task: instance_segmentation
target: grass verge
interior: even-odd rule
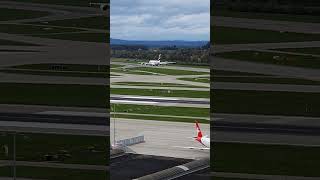
[[[156,115],[181,116],[202,117],[209,117],[209,110],[208,108],[204,108],[184,107],[173,107],[159,106],[143,105],[139,105],[119,104],[112,104],[111,107],[111,112],[114,112],[114,107],[117,113],[130,113],[145,114]],[[120,115],[116,115],[117,118]]]
[[[160,89],[140,89],[122,88],[111,88],[111,94],[128,95],[133,95],[150,96],[154,96],[173,97],[181,97],[200,98],[210,98],[209,91],[200,91],[184,90],[180,90]]]
[[[176,122],[181,122],[194,123],[196,119],[197,120],[201,123],[204,124],[209,124],[210,122],[209,120],[196,118],[193,119],[189,118],[170,117],[166,117],[152,116],[147,116],[131,115],[127,115],[117,114],[115,117],[118,118],[134,119],[149,120],[163,121]],[[114,115],[113,114],[111,118],[114,118]]]
[[[135,86],[146,86],[163,87],[178,87],[195,88],[205,88],[207,87],[200,86],[196,86],[180,84],[168,83],[158,83],[142,82],[118,82],[116,83],[111,83],[114,85],[118,85]]]

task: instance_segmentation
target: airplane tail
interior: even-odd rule
[[[202,136],[203,136],[201,131],[200,128],[198,121],[195,121],[196,125],[196,130],[197,136],[195,138],[197,141],[201,141]]]
[[[159,62],[161,58],[161,54],[159,54],[158,60]]]

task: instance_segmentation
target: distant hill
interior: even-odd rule
[[[127,40],[115,39],[111,38],[110,40],[110,44],[113,45],[140,45],[150,47],[163,47],[167,46],[186,47],[200,47],[205,45],[209,42],[207,41],[182,41],[178,40],[174,41],[135,41]]]

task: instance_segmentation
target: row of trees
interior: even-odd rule
[[[176,47],[173,49],[167,48],[155,49],[151,49],[145,50],[141,49],[133,51],[131,50],[124,50],[112,49],[111,53],[112,57],[119,58],[126,58],[133,59],[137,61],[147,61],[151,59],[157,59],[159,54],[162,54],[161,59],[163,61],[174,61],[180,64],[184,64],[207,65],[209,64],[209,49],[199,48],[176,48]]]

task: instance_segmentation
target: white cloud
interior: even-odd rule
[[[133,40],[209,40],[210,32],[210,0],[160,0],[156,1],[146,0],[111,0],[111,37],[113,38]]]

